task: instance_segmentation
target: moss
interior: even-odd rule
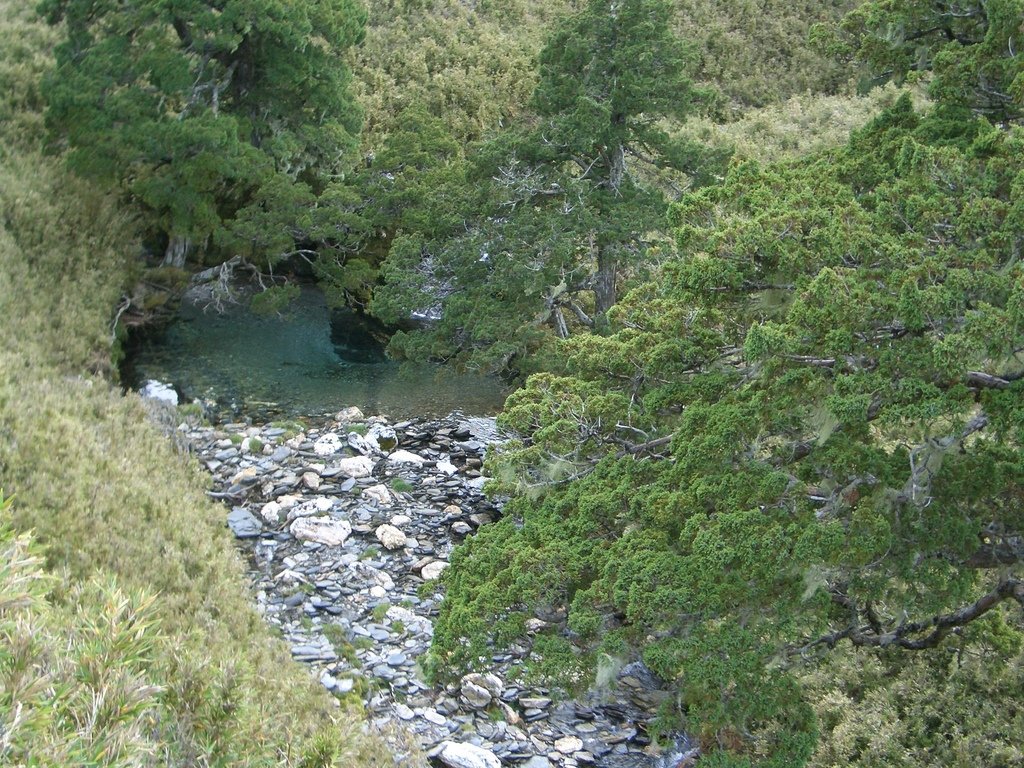
[[[395,477],[390,482],[391,489],[399,493],[411,492],[414,488],[414,486],[406,480],[399,477]]]
[[[381,623],[386,617],[387,612],[391,606],[389,602],[383,602],[376,605],[371,611],[371,615],[375,622]]]

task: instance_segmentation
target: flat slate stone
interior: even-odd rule
[[[252,538],[260,535],[262,531],[262,527],[258,520],[247,510],[241,507],[236,507],[227,515],[227,524],[234,534],[239,538]]]

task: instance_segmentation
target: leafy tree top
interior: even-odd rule
[[[217,234],[245,205],[254,204],[263,212],[296,183],[319,191],[343,169],[343,158],[353,146],[361,118],[347,90],[349,73],[344,61],[345,51],[361,39],[364,13],[353,0],[174,0],[170,3],[151,0],[128,4],[98,0],[44,0],[40,7],[52,23],[64,22],[67,38],[57,49],[57,69],[47,84],[48,120],[56,136],[70,144],[70,162],[79,170],[118,181],[149,214],[150,224],[170,237],[199,243]]]

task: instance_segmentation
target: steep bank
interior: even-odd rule
[[[135,250],[132,225],[107,194],[66,174],[57,159],[41,155],[38,77],[48,65],[53,36],[22,3],[0,0],[0,487],[16,500],[3,517],[44,545],[48,576],[31,564],[0,573],[0,647],[18,650],[0,669],[0,761],[6,765],[345,765],[372,765],[391,761],[379,744],[365,736],[357,714],[337,707],[288,656],[251,607],[240,559],[204,491],[205,478],[149,424],[137,397],[124,397],[111,385],[112,311],[131,278],[129,257]]]

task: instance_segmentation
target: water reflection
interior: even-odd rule
[[[474,414],[496,413],[506,393],[500,383],[492,378],[455,375],[441,367],[400,365],[387,360],[383,351],[384,331],[352,314],[332,316],[320,291],[308,286],[282,316],[262,317],[237,304],[221,315],[189,304],[182,306],[178,319],[157,337],[146,339],[133,350],[125,370],[126,383],[136,386],[149,378],[172,383],[188,398],[215,401],[221,408],[252,414],[313,415],[355,404],[368,413],[384,413],[396,418],[420,415],[442,415],[457,409]]]

